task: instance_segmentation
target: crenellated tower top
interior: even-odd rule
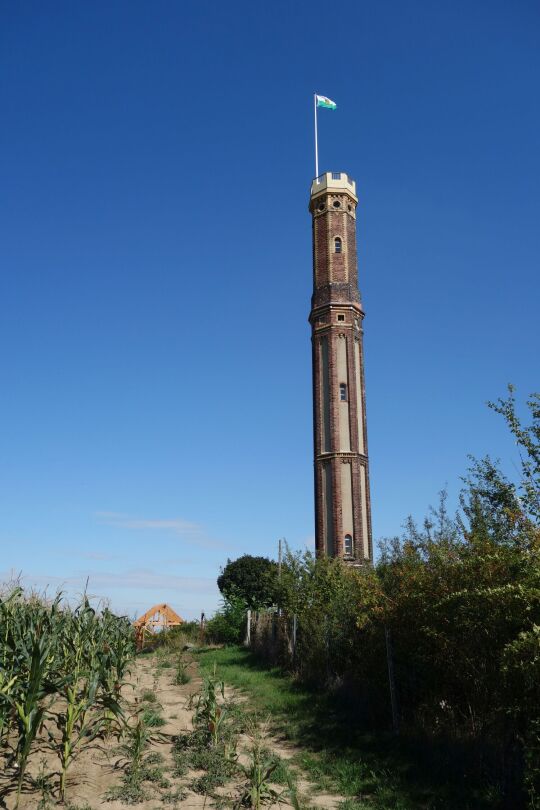
[[[311,188],[311,200],[321,194],[332,190],[339,191],[344,191],[351,195],[356,204],[358,201],[356,194],[356,182],[350,178],[346,173],[340,172],[326,172],[313,180]]]
[[[313,285],[312,310],[331,304],[347,304],[356,306],[361,313],[358,283],[357,251],[356,246],[356,209],[358,202],[355,181],[342,172],[327,172],[312,182],[309,208],[313,219]]]

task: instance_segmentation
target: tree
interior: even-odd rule
[[[256,609],[269,606],[275,602],[278,579],[278,567],[276,563],[265,557],[257,557],[249,555],[245,555],[233,561],[229,560],[217,580],[218,587],[225,598],[239,597],[243,599],[249,608]]]

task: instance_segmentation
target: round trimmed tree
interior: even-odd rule
[[[244,555],[235,560],[228,560],[217,580],[218,587],[225,598],[238,597],[242,598],[248,607],[254,609],[271,606],[276,600],[276,592],[278,580],[278,564],[268,558],[249,555]]]

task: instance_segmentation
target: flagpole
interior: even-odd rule
[[[317,96],[314,92],[314,121],[315,143],[315,176],[317,184],[319,175],[318,166],[318,143],[317,120]]]

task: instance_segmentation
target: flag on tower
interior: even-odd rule
[[[328,98],[320,95],[316,95],[316,106],[330,109],[334,111],[337,107],[335,102]]]

